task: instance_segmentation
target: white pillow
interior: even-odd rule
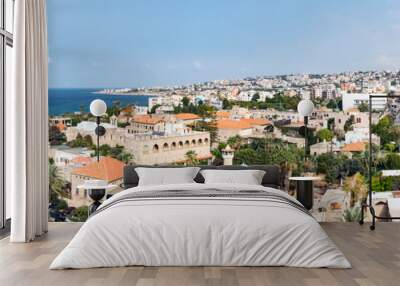
[[[174,168],[154,168],[138,167],[134,169],[138,175],[139,179],[138,186],[154,185],[179,184],[190,183],[194,183],[194,179],[201,168],[196,167]]]
[[[215,170],[211,169],[209,170],[203,170],[200,172],[204,178],[206,184],[211,183],[229,183],[242,184],[257,185],[261,185],[263,178],[265,174],[265,171],[259,170]]]

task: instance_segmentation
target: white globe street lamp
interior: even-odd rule
[[[314,109],[314,105],[312,101],[308,99],[304,99],[300,101],[297,107],[298,113],[304,117],[307,117],[311,115]]]
[[[103,100],[99,99],[96,99],[92,101],[90,105],[90,111],[93,116],[98,117],[99,117],[105,114],[107,110],[107,106],[105,102]]]

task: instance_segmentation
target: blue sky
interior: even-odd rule
[[[400,1],[392,0],[284,0],[278,1],[256,0],[157,0],[48,0],[49,76],[49,87],[133,87],[183,84],[218,79],[234,79],[248,76],[296,73],[312,73],[378,69],[398,69],[400,65]]]

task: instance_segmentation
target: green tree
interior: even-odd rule
[[[394,143],[388,143],[384,145],[384,149],[389,152],[392,153],[394,152],[396,148],[396,144]]]
[[[154,114],[159,107],[161,107],[161,105],[160,104],[156,104],[154,105],[153,105],[149,113],[152,114]]]
[[[133,154],[130,153],[125,151],[124,146],[118,145],[114,146],[116,147],[111,147],[110,145],[106,144],[102,144],[99,148],[100,156],[109,156],[116,159],[121,161],[127,164],[133,162],[134,158]],[[97,156],[97,149],[93,154],[93,156]]]
[[[302,168],[302,164],[304,156],[303,150],[298,148],[294,145],[286,144],[280,140],[276,139],[256,139],[249,145],[244,145],[240,147],[240,150],[236,151],[234,159],[235,164],[257,165],[258,164],[271,164],[275,165],[292,164],[297,169]]]
[[[117,122],[117,127],[120,128],[125,128],[131,124],[128,122]]]
[[[239,150],[242,142],[242,138],[238,135],[228,138],[227,143],[227,145],[229,145],[235,150]]]
[[[226,110],[227,109],[231,109],[232,106],[229,100],[225,98],[222,100],[222,109]]]
[[[329,118],[327,122],[328,129],[332,131],[335,131],[335,119],[333,118]]]
[[[60,145],[66,142],[66,138],[65,134],[61,132],[57,126],[50,126],[49,129],[49,141],[50,145]]]
[[[343,108],[343,105],[342,98],[337,98],[336,100],[337,104],[337,108],[340,110],[344,109]]]
[[[106,114],[107,112],[108,117],[111,117],[113,115],[118,116],[120,113],[121,109],[120,104],[121,102],[118,100],[116,100],[112,102],[112,106],[107,108]]]
[[[182,98],[181,102],[183,107],[186,108],[184,107],[189,107],[190,101],[190,99],[189,98],[185,96],[185,97]]]
[[[216,158],[222,159],[223,158],[222,155],[221,149],[217,148],[213,148],[212,150],[211,148],[211,154]]]
[[[354,115],[351,115],[346,121],[344,125],[344,131],[347,132],[353,130],[353,125],[355,121],[354,119]]]
[[[331,98],[326,106],[328,108],[332,109],[336,109],[338,108],[336,100],[332,99]]]
[[[111,155],[111,149],[112,149],[110,145],[106,144],[103,144],[99,146],[99,150],[100,156],[107,156]],[[114,154],[116,153],[115,151]]]
[[[396,170],[400,169],[400,155],[396,153],[390,153],[386,155],[384,164],[385,168],[385,169],[389,169]]]
[[[381,173],[380,173],[377,175],[372,176],[371,184],[371,188],[373,192],[383,192],[392,191],[393,189],[394,182],[392,177],[383,177],[382,178]]]
[[[369,111],[369,107],[367,103],[363,102],[362,103],[358,105],[358,108],[360,112],[367,112]]]
[[[210,119],[203,119],[197,122],[194,128],[195,131],[205,131],[210,133],[210,139],[211,143],[212,143],[216,142],[218,134],[217,121],[213,118]]]
[[[256,165],[260,164],[264,164],[265,160],[263,154],[258,153],[257,151],[250,147],[245,147],[235,152],[234,159],[236,164]]]
[[[372,126],[372,132],[380,137],[381,141],[381,146],[385,147],[384,146],[393,142],[397,143],[400,139],[400,130],[399,126],[394,125],[394,121],[392,117],[388,115],[386,115],[379,120],[378,124]]]
[[[72,126],[76,127],[82,120],[79,114],[79,116],[77,115],[75,115],[71,117],[71,126]]]
[[[118,154],[116,158],[121,161],[125,163],[126,164],[132,163],[134,159],[134,157],[131,153],[125,152],[124,151],[119,154]]]
[[[68,217],[69,220],[73,222],[85,222],[88,218],[88,207],[86,206],[80,206],[82,207],[75,208]]]
[[[256,102],[260,99],[260,96],[258,92],[256,92],[252,97],[251,101]]]
[[[324,153],[316,157],[316,169],[317,173],[321,174],[325,174],[325,179],[327,183],[336,183],[340,177],[343,177],[347,175],[346,169],[344,166],[348,158],[343,155],[337,155],[333,153]]]
[[[334,135],[332,131],[326,128],[322,129],[320,129],[317,133],[317,137],[322,141],[326,141],[330,142],[333,138],[333,134]]]

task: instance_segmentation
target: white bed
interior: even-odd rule
[[[297,201],[285,193],[276,189],[252,185],[228,184],[201,184],[193,183],[158,186],[140,186],[120,192],[103,203],[96,214],[87,221],[68,245],[51,264],[50,269],[108,267],[135,265],[156,266],[277,266],[351,268],[350,264],[313,217],[299,207]],[[169,196],[154,197],[155,193],[172,192],[176,190],[175,195]],[[226,197],[215,195],[216,192],[227,193]],[[194,191],[204,195],[190,196]],[[258,194],[261,190],[261,197],[253,196],[253,192]],[[228,195],[236,192],[242,195]],[[146,193],[154,195],[146,198]]]

